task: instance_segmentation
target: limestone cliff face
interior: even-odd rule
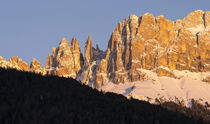
[[[119,21],[116,28],[113,32],[108,43],[108,47],[105,52],[99,49],[97,44],[95,49],[92,44],[92,39],[90,35],[85,45],[84,61],[83,59],[78,42],[74,37],[69,47],[67,40],[63,39],[60,43],[59,48],[52,48],[52,55],[48,55],[45,68],[47,74],[51,74],[61,76],[73,77],[90,86],[98,88],[107,83],[108,82],[113,82],[117,84],[132,81],[137,81],[145,79],[148,76],[141,70],[143,69],[155,71],[158,76],[167,76],[177,78],[173,71],[174,70],[188,70],[192,72],[210,72],[210,12],[204,12],[200,10],[196,10],[188,15],[182,20],[171,21],[167,19],[162,15],[155,18],[155,16],[149,13],[147,13],[139,17],[135,15],[130,15],[128,19],[126,19],[121,23]]]
[[[100,50],[97,44],[95,48],[92,43],[92,39],[90,34],[85,44],[85,48],[84,59],[80,49],[80,47],[77,39],[73,38],[69,45],[69,43],[64,37],[57,48],[52,48],[52,54],[48,54],[45,67],[44,69],[41,68],[41,64],[34,58],[30,65],[30,71],[36,73],[61,76],[66,77],[72,77],[81,81],[81,82],[94,88],[99,88],[109,82],[112,82],[117,84],[132,81],[144,80],[147,76],[143,70],[150,70],[154,72],[159,76],[167,76],[175,78],[180,78],[175,72],[183,70],[187,70],[193,72],[210,72],[210,11],[204,12],[200,10],[196,10],[188,15],[182,20],[171,21],[167,19],[162,15],[155,18],[154,15],[147,13],[139,17],[135,15],[131,15],[122,22],[118,22],[116,28],[111,35],[110,39],[108,42],[108,47],[106,51]],[[2,57],[0,57],[0,67],[9,68],[13,68],[25,71],[29,71],[29,66],[21,59],[17,57],[13,57],[7,61]],[[203,81],[207,81],[210,82],[210,74],[205,77],[202,77]]]
[[[1,56],[0,57],[0,67],[6,68],[7,67],[7,63],[6,59]]]
[[[64,38],[63,38],[60,43],[58,47],[56,48],[52,48],[52,55],[48,54],[45,67],[46,74],[50,74],[55,75],[66,77],[71,77],[75,78],[77,73],[81,70],[81,68],[83,65],[83,59],[78,42],[79,41],[75,38],[73,38],[70,44],[71,45],[68,45],[68,41]]]
[[[81,82],[94,88],[96,87],[96,79],[98,79],[97,73],[97,69],[99,66],[99,64],[106,54],[105,53],[105,52],[99,49],[98,45],[97,44],[95,49],[92,44],[92,39],[90,34],[87,41],[85,44],[85,50],[84,59],[82,54],[80,51],[80,47],[76,38],[73,38],[69,46],[68,42],[65,38],[61,40],[60,45],[56,48],[52,48],[52,54],[48,54],[45,67],[44,70],[44,74],[49,75],[55,75],[59,76],[76,78],[81,81]]]
[[[6,61],[6,59],[4,59],[4,58],[0,56],[0,67],[7,68],[11,68],[23,71],[29,71],[29,67],[28,64],[21,59],[16,56],[13,56],[13,57],[8,60],[10,61]]]
[[[85,46],[85,65],[88,66],[89,66],[89,63],[91,63],[93,58],[93,52],[92,39],[90,34],[88,37],[87,43],[86,41]]]
[[[30,72],[38,73],[39,74],[43,74],[44,76],[44,71],[41,66],[40,62],[34,58],[31,63],[30,66]]]
[[[168,76],[176,78],[172,72],[167,70],[188,70],[194,72],[210,71],[210,52],[209,54],[210,48],[209,43],[210,39],[210,12],[204,12],[200,10],[196,10],[188,15],[182,20],[172,21],[168,20],[162,15],[156,18],[151,14],[147,13],[142,16],[138,17],[134,15],[129,16],[129,18],[124,20],[123,23],[118,23],[116,28],[112,34],[108,44],[108,48],[106,53],[106,57],[102,59],[97,69],[96,76],[97,74],[96,86],[100,87],[106,79],[115,83],[121,83],[129,81],[135,81],[144,79],[144,75],[139,69],[145,69],[152,70],[156,71],[158,76]]]
[[[99,68],[99,64],[104,57],[105,56],[105,52],[99,49],[99,48],[97,44],[95,49],[93,46],[92,43],[91,35],[89,35],[88,38],[87,42],[85,44],[85,56],[84,61],[85,59],[84,65],[80,72],[77,76],[77,77],[81,82],[94,88],[96,87],[96,83],[94,82],[96,82],[98,73],[97,70]]]
[[[109,82],[112,82],[117,84],[132,81],[144,80],[147,76],[143,70],[150,70],[154,72],[159,76],[167,76],[175,78],[181,78],[173,72],[183,70],[187,70],[193,72],[210,72],[210,11],[204,12],[200,10],[196,10],[188,15],[182,20],[171,21],[167,19],[162,15],[155,18],[155,16],[149,13],[147,13],[139,17],[135,15],[131,15],[122,22],[118,22],[116,28],[111,35],[110,39],[108,42],[108,47],[106,51],[100,50],[97,44],[95,48],[92,43],[92,39],[89,34],[86,44],[85,42],[85,48],[84,59],[80,49],[77,38],[73,38],[69,45],[69,43],[64,37],[57,48],[52,48],[52,54],[48,54],[45,67],[46,68],[42,69],[40,63],[34,58],[30,65],[30,71],[32,72],[50,75],[54,75],[66,77],[72,77],[81,81],[81,82],[94,88],[99,88]],[[14,57],[7,61],[2,57],[0,57],[0,67],[9,68],[15,68],[19,70],[28,71],[29,69],[28,64],[18,57]],[[207,81],[210,82],[210,74],[206,77],[202,77],[203,81]]]
[[[41,74],[44,75],[45,75],[45,71],[42,69],[41,65],[38,60],[34,59],[33,60],[30,65],[30,71],[29,69],[29,65],[20,58],[19,58],[16,56],[14,56],[7,61],[7,60],[0,56],[0,67],[2,67],[8,69],[10,68],[19,70],[24,71],[28,72],[26,71],[28,71]]]

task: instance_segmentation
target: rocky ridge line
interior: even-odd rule
[[[92,44],[92,39],[90,35],[85,45],[85,51],[84,58],[80,50],[77,38],[73,38],[69,44],[65,38],[61,40],[60,45],[56,48],[52,48],[52,54],[48,54],[46,62],[45,68],[41,69],[40,62],[33,60],[30,66],[32,72],[40,73],[50,75],[54,75],[75,78],[88,85],[95,88],[99,88],[103,85],[109,82],[112,82],[116,84],[144,80],[148,76],[140,69],[152,70],[159,76],[165,76],[179,78],[172,72],[176,70],[187,70],[191,72],[210,72],[210,11],[204,12],[200,10],[196,10],[188,15],[182,20],[171,21],[166,19],[163,15],[156,17],[149,13],[147,13],[139,17],[135,15],[131,15],[122,22],[118,23],[116,28],[113,32],[108,43],[108,47],[106,51],[102,51],[98,47],[94,48]],[[11,67],[19,68],[23,70],[28,71],[26,63],[22,67],[22,64],[17,64],[23,62],[14,60],[9,61]],[[202,79],[208,82],[210,81],[210,75]],[[2,58],[0,58],[0,66],[6,61]],[[9,67],[8,65],[4,67]]]

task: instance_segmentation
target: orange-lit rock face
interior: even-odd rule
[[[14,65],[17,65],[19,68],[19,70],[28,71],[29,71],[29,67],[28,64],[21,59],[15,56],[9,60],[10,63]]]
[[[157,19],[157,26],[159,27],[158,36],[157,38],[159,42],[162,46],[165,46],[172,43],[172,41],[175,37],[174,22],[166,19],[164,16],[158,16]]]
[[[135,15],[130,15],[128,19],[125,19],[122,23],[118,21],[116,28],[113,32],[108,43],[108,47],[105,52],[99,49],[98,44],[95,49],[92,44],[92,39],[90,34],[85,44],[85,49],[84,58],[80,51],[80,47],[77,39],[73,38],[69,45],[69,43],[64,37],[57,48],[52,48],[52,54],[48,54],[45,67],[43,70],[40,64],[35,58],[30,65],[30,71],[36,73],[57,75],[60,76],[77,78],[83,83],[95,88],[96,87],[98,88],[107,83],[107,82],[122,83],[130,81],[136,81],[145,79],[146,75],[141,69],[151,70],[159,76],[167,76],[177,78],[173,71],[180,70],[188,70],[192,72],[210,72],[210,12],[205,12],[198,10],[196,10],[185,17],[184,19],[173,21],[168,20],[162,15],[155,18],[154,15],[147,13],[139,17]],[[4,58],[0,57],[0,66],[6,68],[15,68],[19,70],[28,71],[29,69],[28,64],[18,57],[14,57],[7,61]],[[207,77],[203,80],[209,81],[209,77]]]
[[[210,31],[206,31],[204,32],[200,32],[198,35],[198,51],[200,58],[200,65],[201,71],[210,71]]]
[[[93,49],[91,36],[89,35],[87,42],[85,44],[85,65],[88,66],[90,62],[91,60],[92,62],[93,54]]]
[[[13,57],[8,60],[10,61],[6,61],[3,57],[0,57],[0,67],[7,68],[11,68],[23,71],[29,71],[29,67],[28,64],[21,59],[16,56],[13,56]]]
[[[0,57],[0,67],[5,68],[7,68],[8,63],[5,58],[4,59],[1,55]]]
[[[83,61],[83,59],[80,52],[80,48],[78,42],[79,41],[75,38],[73,38],[70,44],[71,45],[68,45],[68,41],[64,38],[63,38],[59,45],[59,47],[55,48],[52,49],[52,55],[49,54],[47,58],[45,68],[46,74],[50,74],[67,77],[71,77],[75,78],[77,73],[78,73],[81,68]]]
[[[34,58],[30,65],[30,72],[32,72],[40,74],[44,74],[44,72],[39,61]]]
[[[93,87],[97,87],[98,88],[110,81],[116,83],[122,83],[130,81],[136,81],[144,79],[146,75],[142,73],[141,69],[153,70],[159,76],[177,77],[173,74],[173,70],[188,70],[194,72],[210,71],[210,31],[210,12],[205,12],[198,10],[196,10],[185,17],[185,19],[173,21],[168,20],[162,15],[155,18],[154,15],[147,13],[139,17],[135,15],[130,15],[128,19],[118,23],[110,38],[106,52],[104,52],[97,47],[93,48],[91,36],[89,36],[85,46],[84,61],[80,49],[77,39],[73,39],[69,47],[67,39],[62,40],[58,48],[52,48],[52,55],[48,55],[45,68],[47,74],[52,74],[60,76],[77,77],[81,82]]]
[[[209,12],[204,13],[203,11],[197,10],[188,15],[182,20],[178,20],[174,22],[166,19],[164,16],[159,16],[156,18],[151,14],[147,13],[142,16],[138,17],[134,15],[131,15],[128,20],[126,18],[123,23],[118,23],[117,27],[114,31],[109,41],[108,47],[109,53],[107,63],[103,60],[100,64],[107,65],[107,69],[106,77],[110,80],[116,83],[127,81],[141,80],[144,76],[137,70],[140,68],[147,69],[151,70],[159,68],[156,72],[160,76],[166,76],[175,77],[172,73],[158,67],[166,67],[171,70],[189,70],[194,72],[203,71],[209,71],[210,67],[208,63],[210,63],[209,51],[209,28],[210,20],[210,16]],[[96,83],[100,85],[102,84],[99,77]]]
[[[205,24],[204,22],[206,28],[210,28],[210,11],[206,11],[204,15],[205,22],[204,20]]]
[[[193,12],[186,16],[183,20],[183,27],[187,29],[187,28],[191,28],[199,26],[201,26],[203,29],[204,25],[204,12],[200,10],[197,10]]]
[[[100,72],[101,71],[107,72],[106,63],[105,63],[102,65],[98,63],[104,58],[105,54],[102,50],[100,50],[97,44],[95,49],[92,45],[92,40],[90,34],[87,41],[85,44],[85,60],[84,65],[80,72],[77,76],[80,80],[81,82],[94,88],[97,87],[96,83],[95,83],[99,76],[98,75]],[[99,68],[103,69],[99,71],[98,70]]]
[[[140,17],[140,23],[138,29],[138,34],[140,34],[144,40],[152,39],[157,37],[159,28],[157,27],[156,20],[154,16],[154,15],[147,13],[145,14],[144,15]]]
[[[183,70],[188,70],[192,72],[210,72],[210,11],[204,12],[200,10],[196,10],[185,17],[184,19],[173,21],[168,20],[162,15],[155,18],[154,15],[147,13],[139,17],[135,15],[130,15],[128,19],[125,19],[122,23],[118,21],[116,28],[113,32],[108,43],[108,47],[105,52],[99,49],[98,44],[95,49],[92,44],[92,39],[90,34],[85,45],[84,59],[80,51],[80,47],[77,39],[73,38],[69,45],[69,43],[64,37],[57,48],[52,48],[52,54],[48,54],[45,67],[44,69],[41,68],[41,64],[34,58],[30,65],[30,71],[36,73],[57,75],[60,76],[78,78],[81,82],[93,87],[100,87],[108,82],[121,83],[145,79],[146,75],[141,69],[151,70],[159,76],[167,76],[177,78],[172,71]],[[9,68],[13,68],[25,71],[29,71],[29,66],[21,59],[15,56],[7,61],[2,57],[0,57],[0,67]],[[205,81],[210,81],[210,78],[206,76]]]

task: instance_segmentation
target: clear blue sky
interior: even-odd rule
[[[51,47],[57,47],[61,39],[64,37],[69,41],[74,37],[78,38],[82,53],[84,53],[84,45],[90,33],[92,36],[94,46],[99,43],[99,47],[105,50],[109,39],[112,32],[115,28],[118,21],[122,21],[131,14],[135,14],[139,16],[147,12],[154,14],[155,16],[162,15],[171,20],[181,19],[191,12],[197,9],[200,9],[205,11],[210,10],[210,0],[32,0],[0,0],[0,55],[7,59],[7,60],[13,56],[17,56],[29,63],[34,58],[38,59],[44,67],[48,52],[51,53]]]

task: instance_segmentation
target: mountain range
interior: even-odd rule
[[[83,56],[77,38],[72,38],[70,44],[64,37],[60,42],[58,47],[52,48],[52,53],[48,54],[45,66],[43,69],[38,60],[34,59],[29,65],[21,59],[15,56],[8,61],[2,57],[0,57],[0,67],[9,68],[13,68],[24,71],[28,71],[45,75],[54,75],[62,77],[71,77],[76,79],[82,83],[99,90],[108,91],[122,94],[128,97],[133,97],[155,103],[156,98],[162,98],[165,100],[184,100],[185,106],[190,106],[191,99],[196,99],[203,103],[210,102],[210,97],[209,93],[210,89],[210,62],[210,11],[205,12],[201,10],[196,10],[188,15],[182,20],[171,21],[167,19],[162,15],[156,17],[149,13],[147,13],[141,16],[131,15],[123,20],[123,22],[118,22],[116,28],[112,33],[106,50],[100,50],[99,46],[94,47],[92,44],[92,39],[90,34],[85,44],[85,52]]]

